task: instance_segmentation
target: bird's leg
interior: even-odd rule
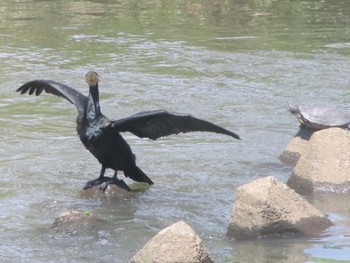
[[[131,190],[127,184],[122,180],[117,178],[117,170],[116,170],[111,180],[107,181],[102,184],[101,183],[100,190],[104,192],[107,188],[107,186],[113,184],[127,191],[131,191]]]
[[[83,188],[83,190],[85,190],[92,187],[96,185],[100,185],[105,182],[111,180],[112,180],[112,178],[108,178],[104,177],[104,172],[105,174],[106,167],[102,165],[101,171],[99,176],[98,178],[87,182]]]

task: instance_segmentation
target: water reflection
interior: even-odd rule
[[[262,262],[270,263],[275,262],[291,263],[298,262],[304,262],[308,261],[309,257],[305,254],[304,250],[313,245],[306,245],[298,240],[289,239],[288,242],[281,240],[274,240],[252,241],[238,242],[234,244],[235,258],[236,262],[251,262],[255,263]]]

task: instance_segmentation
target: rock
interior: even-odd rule
[[[90,188],[81,191],[81,196],[87,198],[96,198],[117,197],[127,197],[135,195],[138,192],[144,191],[148,190],[151,187],[146,183],[145,183],[134,182],[128,185],[129,186],[131,190],[132,191],[128,191],[120,187],[113,184],[107,185],[107,186],[104,192],[101,189],[99,185],[93,186]]]
[[[100,186],[94,186],[88,189],[84,190],[81,191],[81,195],[82,197],[91,198],[100,198],[113,197],[120,196],[122,197],[132,195],[132,193],[131,191],[129,192],[117,186],[112,184],[113,185],[108,185],[105,190],[106,191],[102,191],[100,188]]]
[[[327,192],[344,193],[350,192],[350,133],[344,129],[336,128],[331,128],[318,131],[313,134],[309,140],[307,149],[301,156],[297,164],[294,168],[292,175],[288,181],[288,186],[302,194],[308,194],[319,191]]]
[[[308,142],[311,136],[315,131],[315,130],[304,127],[302,127],[299,131],[289,143],[282,154],[280,155],[279,159],[284,163],[295,166],[298,161],[301,155],[306,151],[308,146]]]
[[[186,263],[206,263],[213,262],[203,242],[193,229],[182,220],[162,230],[149,241],[130,261],[130,263],[179,263],[177,262]]]
[[[91,212],[87,212],[71,211],[67,211],[62,213],[55,219],[55,220],[53,224],[51,225],[54,227],[71,226],[73,224],[81,222],[84,222],[93,218],[93,216]]]
[[[297,233],[301,234],[314,235],[320,234],[324,230],[333,224],[324,215],[291,189],[270,175],[269,177],[261,178],[242,186],[237,189],[236,197],[227,234],[232,237],[239,239],[257,238],[269,236],[289,236]]]

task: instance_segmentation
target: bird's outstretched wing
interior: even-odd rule
[[[146,137],[155,140],[161,137],[173,134],[192,132],[199,131],[221,133],[235,138],[240,139],[238,135],[225,129],[210,122],[193,117],[189,115],[184,115],[172,113],[162,110],[141,112],[122,119],[111,122],[110,127],[119,132],[130,132],[141,138]]]
[[[66,99],[76,106],[79,113],[83,113],[86,104],[88,99],[87,97],[76,90],[58,82],[50,80],[34,80],[24,84],[15,91],[24,94],[28,92],[29,95],[35,94],[37,97],[44,91]]]

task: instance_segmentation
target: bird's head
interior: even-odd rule
[[[94,87],[97,86],[99,79],[99,77],[97,73],[93,71],[90,71],[86,74],[85,78],[87,83],[90,87]]]

